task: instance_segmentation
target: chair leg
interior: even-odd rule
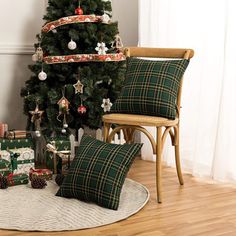
[[[109,132],[111,125],[110,123],[105,123],[104,121],[103,130],[103,138],[104,142],[107,142],[108,140]]]
[[[162,170],[161,160],[162,150],[162,127],[156,127],[157,132],[156,135],[157,135],[156,140],[156,183],[157,195],[157,199],[158,203],[161,203],[162,201],[162,194],[161,190],[162,186],[161,184]]]
[[[126,128],[122,129],[124,136],[124,140],[125,138],[126,143],[130,144],[133,143],[134,135],[135,128],[131,126],[127,126]]]
[[[176,140],[175,145],[175,156],[176,168],[179,181],[180,185],[183,185],[184,183],[184,182],[181,169],[180,159],[180,155],[179,140],[179,125],[174,128],[175,132],[175,136]]]

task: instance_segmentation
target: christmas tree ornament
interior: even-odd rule
[[[75,90],[75,94],[79,93],[82,94],[83,94],[83,89],[84,85],[82,84],[80,80],[78,80],[76,84],[73,84],[73,86]]]
[[[75,43],[71,38],[71,40],[68,44],[68,48],[71,50],[75,50],[77,47],[76,41]]]
[[[46,187],[47,185],[47,184],[46,180],[40,177],[36,177],[36,176],[32,178],[31,183],[32,188],[37,189],[42,189]]]
[[[59,186],[61,186],[65,177],[63,174],[57,174],[56,178],[55,179],[56,184]]]
[[[39,80],[43,81],[47,79],[47,75],[43,70],[42,68],[42,70],[38,75]]]
[[[112,103],[111,103],[109,98],[105,99],[103,99],[103,104],[100,106],[103,108],[104,112],[110,112],[111,106],[112,108]]]
[[[105,43],[103,42],[99,43],[97,43],[97,47],[95,49],[98,53],[100,55],[106,55],[106,51],[108,51],[108,48],[107,48]]]
[[[75,9],[75,14],[79,15],[83,15],[83,10],[80,6],[80,0],[79,3],[78,8]]]
[[[123,43],[121,38],[118,33],[116,36],[115,34],[115,38],[113,42],[112,43],[111,47],[117,50],[117,52],[120,52],[121,50],[122,47],[123,49]]]
[[[34,62],[40,61],[39,62],[43,61],[43,51],[41,47],[39,47],[41,46],[37,47],[35,54],[33,54],[32,59]]]
[[[61,132],[64,133],[66,133],[66,128],[68,128],[68,125],[66,119],[66,114],[64,114],[63,123],[63,128]]]
[[[42,120],[42,116],[44,112],[44,111],[39,109],[38,101],[37,103],[36,101],[36,106],[34,111],[30,111],[28,112],[32,115],[31,120],[31,122],[34,124],[35,128],[35,133],[36,137],[40,137],[41,136],[40,129],[41,129],[40,126]]]
[[[63,128],[66,128],[64,129],[68,128],[68,124],[66,123],[64,123],[63,126]]]
[[[41,134],[39,130],[36,130],[35,133],[36,137],[41,137]]]
[[[81,104],[78,108],[78,113],[82,115],[86,113],[87,111],[86,107]]]
[[[101,18],[102,22],[105,24],[106,24],[110,23],[111,19],[109,15],[105,13],[104,13]]]
[[[0,189],[7,189],[8,187],[8,181],[7,177],[0,175]]]
[[[66,129],[63,128],[61,131],[64,135],[67,131],[66,130]]]
[[[69,106],[70,102],[63,96],[58,102],[57,104],[59,105],[59,115],[64,114],[68,114],[69,112]]]
[[[69,114],[69,106],[70,102],[66,99],[64,93],[65,95],[65,87],[67,86],[65,86],[63,91],[62,92],[62,98],[58,101],[57,105],[58,103],[59,109],[59,113],[57,117],[57,120],[61,122],[62,122],[59,118],[62,114],[63,116],[63,129],[61,131],[64,135],[66,132],[66,128],[65,130],[66,125],[68,128],[68,125],[66,119],[66,115]]]

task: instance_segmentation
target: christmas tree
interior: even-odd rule
[[[37,36],[38,41],[35,45],[36,53],[31,57],[35,63],[28,67],[33,73],[30,79],[26,81],[26,85],[21,91],[21,95],[24,99],[24,112],[28,117],[28,130],[36,130],[38,135],[40,130],[47,135],[57,135],[60,133],[69,134],[69,128],[77,130],[82,127],[87,126],[93,129],[101,128],[102,124],[101,116],[106,112],[109,112],[111,106],[119,94],[124,75],[124,55],[119,51],[122,46],[121,40],[118,34],[118,23],[111,21],[111,2],[106,0],[49,0],[46,15],[43,17],[46,22],[42,29],[41,33]]]

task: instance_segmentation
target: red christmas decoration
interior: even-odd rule
[[[83,11],[81,7],[80,9],[80,5],[79,7],[75,9],[75,14],[79,15],[83,15]]]
[[[78,113],[82,114],[86,113],[87,110],[85,106],[82,105],[78,107]]]

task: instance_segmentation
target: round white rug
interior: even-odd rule
[[[28,185],[22,185],[8,188],[7,190],[0,190],[0,229],[9,229],[25,231],[61,231],[76,230],[96,227],[113,223],[125,219],[139,211],[147,202],[149,198],[149,192],[146,187],[136,182],[129,179],[126,179],[122,190],[119,208],[117,211],[106,209],[91,203],[87,203],[74,199],[68,199],[54,196],[58,189],[58,186],[52,181],[48,182],[48,186],[44,190],[33,189]]]

